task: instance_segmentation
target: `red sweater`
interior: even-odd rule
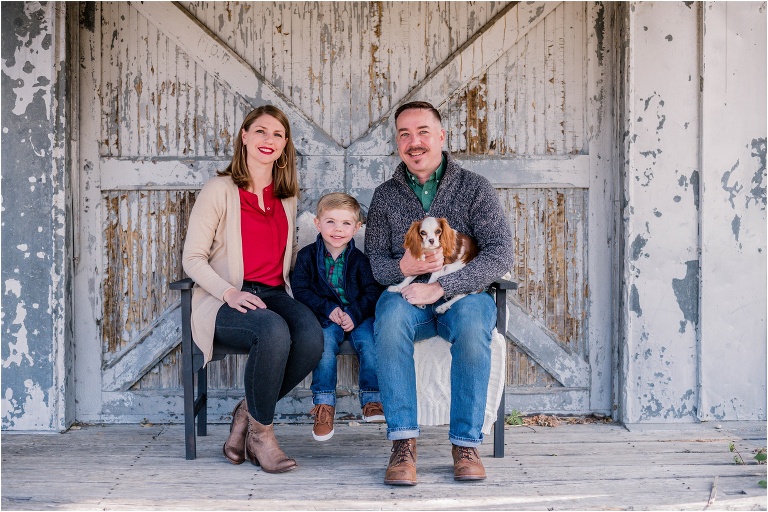
[[[244,280],[258,282],[271,286],[279,286],[284,284],[283,275],[283,260],[286,246],[288,223],[281,201],[273,196],[273,186],[269,185],[263,189],[264,211],[259,205],[257,196],[243,189],[239,189],[241,208],[241,229],[244,272]]]

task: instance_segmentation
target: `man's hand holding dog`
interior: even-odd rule
[[[444,293],[442,286],[438,281],[430,284],[420,283],[413,283],[405,287],[401,293],[404,299],[412,305],[421,306],[435,303],[438,300],[443,297]]]
[[[444,256],[442,250],[429,251],[425,252],[423,259],[416,259],[410,251],[406,249],[405,253],[400,261],[401,272],[406,276],[414,276],[436,272],[442,268],[444,264]],[[432,304],[444,296],[444,290],[439,282],[429,284],[419,283],[414,283],[407,286],[401,291],[401,295],[412,305],[423,305]]]
[[[442,269],[444,262],[444,256],[442,250],[425,252],[424,259],[416,259],[409,250],[406,250],[400,261],[400,269],[404,276],[415,276],[432,273]]]

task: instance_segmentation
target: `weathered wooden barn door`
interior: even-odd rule
[[[280,106],[290,117],[300,161],[303,212],[309,210],[322,192],[349,189],[367,204],[375,186],[390,175],[396,161],[391,117],[396,106],[406,99],[427,99],[443,112],[450,151],[468,167],[488,177],[497,188],[516,235],[517,262],[513,271],[521,287],[510,303],[508,409],[570,413],[610,412],[611,314],[612,136],[608,12],[598,3],[409,2],[175,3],[159,2],[106,2],[81,5],[80,57],[80,183],[76,293],[78,419],[85,421],[164,421],[181,415],[177,301],[166,285],[181,276],[180,255],[186,219],[200,185],[228,160],[239,123],[250,109],[266,102]],[[211,367],[212,419],[225,415],[240,394],[243,358],[230,358]],[[304,414],[308,409],[308,384],[280,406],[283,414]],[[345,362],[340,387],[354,388],[355,362]]]

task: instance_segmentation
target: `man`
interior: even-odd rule
[[[442,149],[445,139],[439,112],[428,102],[410,102],[399,107],[395,114],[396,140],[401,161],[392,178],[375,189],[368,216],[365,244],[375,278],[383,285],[397,284],[408,276],[422,276],[398,293],[384,292],[377,303],[374,329],[377,351],[378,375],[383,406],[388,426],[386,435],[394,444],[384,482],[393,485],[416,485],[416,439],[419,435],[413,350],[414,342],[438,335],[452,343],[450,429],[455,481],[484,480],[486,474],[476,448],[483,440],[482,428],[490,370],[492,329],[495,325],[496,306],[489,293],[471,294],[458,301],[444,314],[436,315],[435,308],[454,295],[482,290],[508,271],[512,264],[512,236],[503,210],[494,189],[488,180],[463,168]],[[427,284],[428,275],[443,267],[443,255],[440,250],[419,261],[403,247],[404,235],[413,221],[421,220],[426,216],[445,217],[455,230],[473,237],[478,242],[479,254],[463,269]]]

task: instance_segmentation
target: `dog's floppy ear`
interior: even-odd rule
[[[456,232],[450,226],[446,218],[438,218],[438,225],[442,232],[440,236],[440,244],[443,250],[443,254],[446,258],[452,255],[456,252]]]
[[[422,241],[420,233],[421,227],[421,221],[414,221],[408,230],[405,235],[405,240],[403,246],[406,249],[417,259],[421,258],[422,254]]]

